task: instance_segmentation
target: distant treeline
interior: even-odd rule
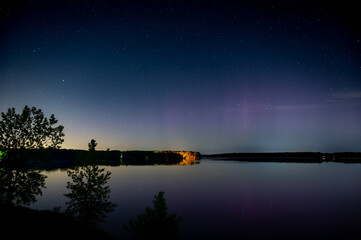
[[[278,152],[274,153],[229,153],[215,154],[203,155],[203,157],[214,159],[223,160],[228,160],[251,161],[274,162],[298,162],[313,163],[330,162],[328,161],[351,163],[361,163],[361,152],[340,152],[332,153],[310,152]]]
[[[86,165],[90,164],[116,166],[123,165],[181,165],[196,164],[201,157],[200,153],[196,152],[176,151],[120,151],[116,150],[112,151],[108,150],[104,151],[69,150],[65,149],[11,149],[7,151],[7,159],[4,160],[3,164],[17,168],[22,166],[26,166],[35,169],[47,169],[68,168],[77,165]]]

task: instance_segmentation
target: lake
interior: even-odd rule
[[[266,238],[289,239],[361,239],[361,164],[348,164],[331,162],[323,163],[294,163],[225,161],[202,159],[200,164],[181,166],[104,166],[105,170],[111,172],[111,177],[108,183],[111,191],[110,200],[118,206],[109,214],[105,223],[100,223],[100,228],[118,237],[127,239],[129,236],[122,227],[131,219],[135,219],[137,214],[141,214],[147,206],[151,207],[155,195],[160,191],[164,191],[169,213],[176,213],[182,217],[181,227],[181,239],[262,239]],[[47,176],[46,185],[42,196],[38,196],[38,201],[29,207],[36,209],[51,209],[60,206],[63,211],[66,207],[66,198],[63,194],[70,192],[66,187],[66,182],[71,180],[63,169],[53,171],[41,171]]]

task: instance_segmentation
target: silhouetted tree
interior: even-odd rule
[[[55,127],[58,121],[53,114],[48,118],[44,117],[42,110],[34,107],[30,108],[25,106],[21,114],[17,114],[14,108],[9,108],[6,113],[1,113],[2,120],[0,122],[0,149],[39,149],[48,147],[49,148],[60,148],[60,146],[63,142],[64,133],[63,132],[64,127],[61,125]]]
[[[91,151],[95,151],[95,147],[97,146],[96,140],[92,139],[90,142],[89,144],[88,142],[88,150]]]
[[[180,235],[180,230],[179,226],[181,221],[181,217],[177,216],[177,214],[168,214],[168,210],[166,205],[166,201],[164,197],[164,192],[159,192],[155,197],[153,201],[153,209],[148,207],[145,209],[145,213],[137,215],[137,220],[134,221],[130,220],[129,222],[129,226],[123,226],[128,231],[134,233],[133,239],[139,240],[147,239],[168,240],[179,239]]]
[[[72,180],[72,182],[67,182],[67,188],[72,192],[64,194],[68,199],[66,212],[82,221],[94,226],[99,222],[103,221],[107,218],[107,213],[112,212],[117,205],[109,201],[111,189],[106,185],[110,177],[111,173],[102,168],[92,165],[80,167],[66,171],[68,175]]]

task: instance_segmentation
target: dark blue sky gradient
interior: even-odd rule
[[[361,151],[361,37],[358,22],[361,8],[345,2],[333,4],[316,1],[235,1],[210,1],[206,2],[174,1],[151,3],[144,1],[9,1],[4,1],[1,6],[0,31],[0,112],[14,106],[19,111],[26,105],[40,107],[48,116],[53,112],[65,129],[66,138],[63,147],[86,149],[91,138],[97,139],[99,150],[108,148],[121,150],[142,149],[155,150],[180,149],[200,151],[204,153],[236,152],[319,151]]]

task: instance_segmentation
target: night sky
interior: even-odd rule
[[[351,0],[334,3],[319,1],[165,1],[35,1],[6,1],[0,0],[0,112],[14,106],[19,113],[25,105],[34,106],[43,110],[48,117],[52,112],[65,128],[65,141],[62,148],[87,149],[87,144],[93,137],[99,144],[97,149],[129,150],[191,150],[203,153],[240,152],[317,151],[325,152],[346,151],[361,151],[361,26],[361,10]]]

